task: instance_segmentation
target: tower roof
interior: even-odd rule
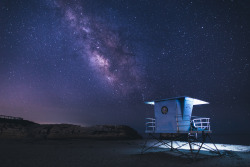
[[[176,97],[164,99],[156,100],[145,102],[145,104],[147,104],[154,105],[155,103],[156,102],[165,101],[179,99],[193,100],[193,105],[196,105],[209,104],[209,102],[204,101],[197,99],[185,96],[180,96],[182,97]]]

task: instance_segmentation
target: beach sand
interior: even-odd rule
[[[189,159],[185,157],[181,157],[170,152],[169,149],[157,148],[150,150],[144,154],[141,155],[141,149],[145,140],[93,140],[79,139],[75,140],[71,140],[16,140],[0,140],[0,166],[3,167],[74,167],[111,167],[115,166],[120,167],[131,167],[133,166],[150,167],[158,166],[156,167],[170,167],[174,166],[181,167],[194,167],[198,166],[207,167],[215,166],[217,167],[222,166],[226,167],[230,166],[235,167],[245,167],[250,166],[250,152],[248,151],[241,152],[237,151],[221,151],[224,156],[207,156],[193,160]]]

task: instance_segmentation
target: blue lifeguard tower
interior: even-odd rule
[[[207,137],[212,141],[210,135],[212,131],[210,127],[210,118],[202,117],[192,116],[193,107],[196,105],[210,104],[208,102],[201,100],[185,96],[178,97],[149,101],[144,103],[154,105],[154,118],[146,118],[146,128],[145,132],[150,137],[157,140],[157,142],[167,146],[172,150],[178,150],[182,147],[174,148],[173,143],[181,138],[186,138],[187,144],[189,144],[191,153],[195,151],[192,146],[193,145],[199,146],[195,156],[196,157],[198,155],[206,140]],[[212,142],[215,148],[216,149],[208,148],[204,148],[210,151],[220,154],[215,144]],[[153,147],[151,146],[146,148],[147,140],[142,150],[142,153]],[[164,136],[167,136],[169,140],[167,141],[164,140]],[[160,138],[155,137],[155,134],[160,134]],[[202,144],[197,144],[198,141]]]
[[[204,101],[189,97],[178,97],[159,100],[150,101],[148,102],[144,102],[147,104],[154,105],[154,112],[155,118],[145,118],[147,119],[146,126],[146,133],[194,133],[192,132],[198,133],[201,131],[205,131],[206,133],[210,133],[212,132],[210,128],[210,118],[196,117],[192,116],[192,114],[193,106],[197,105],[208,104],[210,103]]]

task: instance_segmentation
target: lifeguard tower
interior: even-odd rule
[[[147,104],[154,105],[154,118],[146,118],[146,129],[145,133],[150,137],[157,140],[157,143],[147,147],[147,140],[142,150],[142,154],[143,153],[157,145],[157,146],[162,145],[168,147],[173,151],[175,150],[179,152],[182,147],[188,144],[191,152],[192,156],[196,158],[202,148],[203,149],[208,150],[218,154],[220,154],[216,146],[212,141],[210,135],[208,135],[212,133],[210,126],[210,118],[192,116],[193,107],[196,105],[210,104],[204,101],[189,97],[183,96],[184,97],[179,97],[157,100],[145,102]],[[205,142],[208,137],[213,144],[215,149],[206,146]],[[178,140],[186,141],[184,145],[174,144]],[[155,136],[160,133],[160,138]]]

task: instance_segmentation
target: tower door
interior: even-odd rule
[[[167,100],[169,101],[164,101],[156,102],[155,105],[155,112],[156,126],[156,130],[155,128],[156,133],[175,133],[177,132],[177,128],[176,117],[177,107],[176,100]]]

